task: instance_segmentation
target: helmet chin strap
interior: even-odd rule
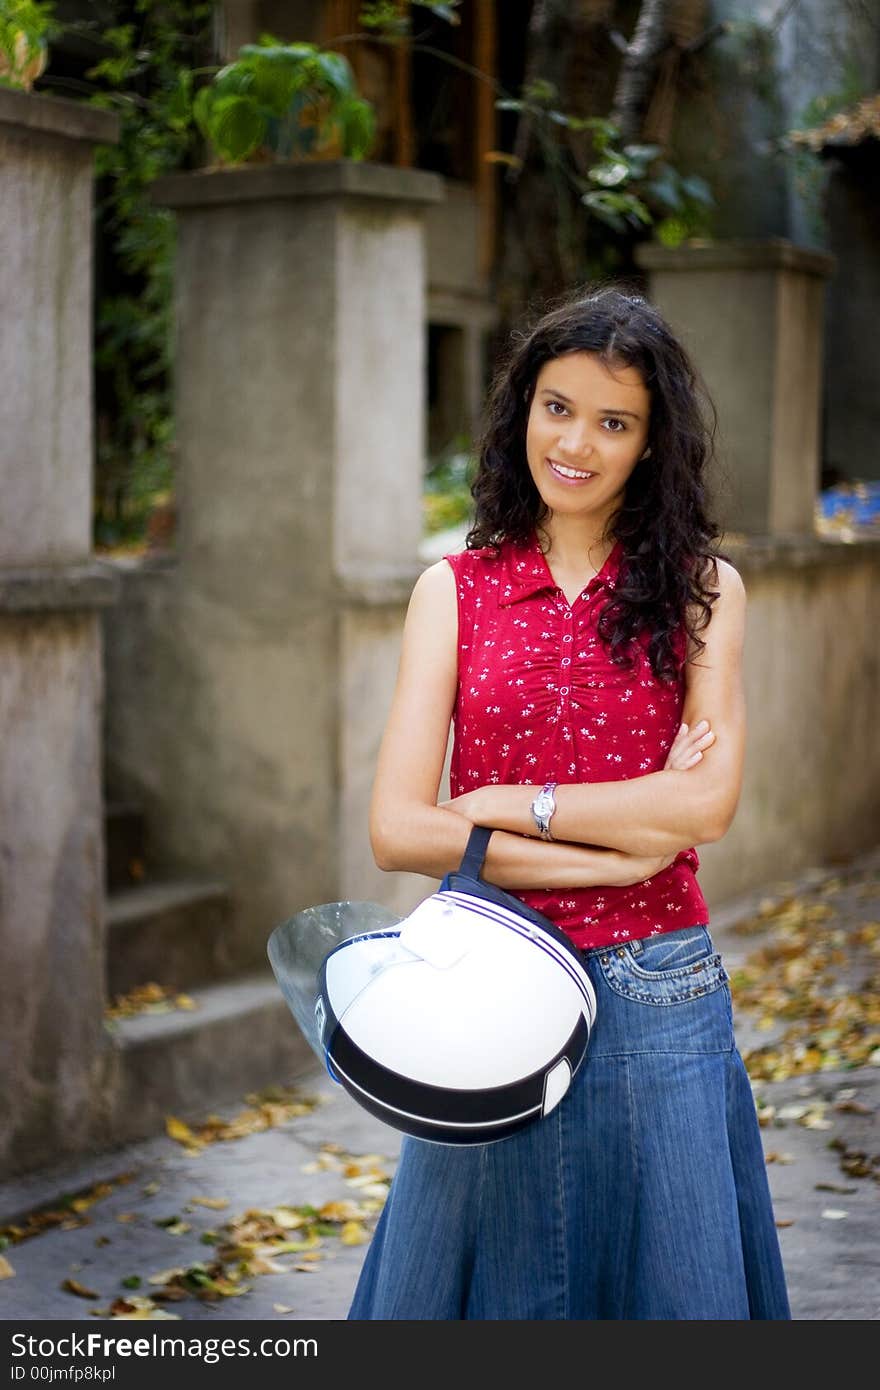
[[[474,878],[479,878],[484,862],[493,828],[474,825],[471,831],[460,866],[459,872]]]

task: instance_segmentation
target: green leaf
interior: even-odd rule
[[[216,92],[213,88],[206,86],[198,91],[193,102],[193,117],[198,128],[205,137],[210,139],[210,115],[217,98]]]
[[[622,183],[630,174],[629,165],[622,161],[616,161],[594,166],[588,170],[588,177],[604,187],[613,187]]]
[[[86,71],[86,77],[92,80],[105,79],[110,86],[122,87],[139,67],[138,63],[132,54],[128,53],[115,57],[107,57]]]
[[[644,190],[656,202],[673,212],[680,212],[683,207],[680,184],[670,166],[665,166],[659,175],[644,185]]]
[[[642,162],[647,162],[651,160],[662,153],[662,147],[658,145],[654,145],[626,144],[624,148],[623,152],[632,159]]]
[[[581,200],[599,220],[603,222],[616,232],[622,235],[627,232],[627,222],[615,209],[609,201],[607,193],[592,191],[583,195]]]
[[[341,97],[348,97],[354,95],[355,89],[353,72],[348,61],[343,55],[330,52],[321,52],[316,55],[315,60],[318,72],[328,88]]]
[[[210,86],[205,90],[210,90],[215,96],[238,95],[246,95],[254,85],[254,73],[249,67],[242,63],[237,62],[222,68],[214,77]]]
[[[375,114],[371,105],[363,99],[353,98],[344,104],[340,112],[340,119],[343,137],[343,149],[346,156],[355,160],[361,160],[369,153],[375,138]]]
[[[169,123],[182,129],[188,125],[192,114],[192,73],[186,69],[182,69],[178,75],[178,81],[167,100],[165,110]]]
[[[120,1282],[122,1286],[129,1289],[135,1289],[140,1287],[142,1281],[140,1277],[141,1276],[134,1275],[123,1278]]]
[[[558,90],[555,84],[544,79],[539,78],[525,84],[523,91],[525,99],[540,103],[548,104],[556,99],[558,95]]]
[[[246,93],[260,106],[264,107],[268,113],[280,118],[288,111],[295,93],[303,84],[304,74],[299,66],[279,64],[254,65],[250,72],[251,82]]]
[[[707,181],[696,175],[690,175],[682,179],[681,186],[689,197],[707,206],[715,206],[715,200]]]
[[[628,199],[629,203],[629,212],[631,221],[639,221],[649,226],[653,224],[653,217],[649,209],[637,196],[630,194]]]
[[[254,102],[248,97],[232,96],[222,98],[213,104],[208,119],[208,135],[221,157],[233,163],[246,160],[263,142],[266,132],[266,119]]]
[[[419,7],[428,9],[430,13],[454,26],[459,25],[461,21],[454,4],[433,3],[432,0],[413,0],[411,2]]]

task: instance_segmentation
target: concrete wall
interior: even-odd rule
[[[103,942],[103,828],[101,818],[101,764],[100,713],[102,685],[95,614],[0,612],[0,892],[0,1095],[0,1171],[10,1171],[80,1147],[88,1135],[98,1099],[94,1088],[103,1043],[104,967]]]
[[[89,338],[82,336],[91,321],[92,264],[91,260],[92,148],[86,136],[100,125],[90,118],[104,114],[66,102],[0,89],[0,230],[3,330],[0,334],[0,444],[6,467],[0,522],[0,564],[21,565],[78,560],[91,549],[92,384]]]
[[[880,542],[865,542],[853,545],[807,539],[788,543],[755,541],[728,550],[743,577],[748,595],[745,672],[748,725],[747,753],[743,793],[734,823],[722,841],[701,848],[701,882],[712,906],[753,886],[792,875],[806,866],[827,863],[874,846],[880,833],[880,743],[876,729],[876,712],[880,704]]]
[[[113,600],[115,584],[91,564],[92,149],[95,142],[117,138],[117,118],[71,102],[0,89],[0,481],[3,503],[0,513],[0,981],[0,1174],[35,1165],[83,1146],[102,1102],[104,962],[104,877],[101,718],[103,686],[97,609]]]
[[[110,791],[144,805],[155,863],[219,877],[233,889],[236,926],[233,954],[241,964],[263,965],[270,928],[299,907],[337,898],[344,850],[340,837],[340,725],[344,718],[345,614],[376,592],[410,587],[418,567],[423,462],[425,274],[421,206],[442,196],[442,181],[431,174],[344,163],[241,170],[164,179],[155,194],[177,208],[179,219],[176,359],[179,534],[178,561],[165,569],[117,570],[127,597],[106,625],[108,682],[107,765]]]
[[[727,531],[751,534],[811,534],[819,482],[824,283],[834,266],[833,258],[778,239],[694,244],[671,249],[648,243],[637,250],[637,261],[649,272],[651,296],[691,354],[718,412],[717,460],[709,479],[714,511]]]

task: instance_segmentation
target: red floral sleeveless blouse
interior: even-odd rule
[[[597,632],[598,617],[614,586],[624,551],[619,541],[603,567],[571,606],[555,583],[535,534],[528,543],[445,555],[455,574],[458,599],[458,687],[453,719],[454,738],[449,787],[453,797],[488,783],[600,782],[630,778],[661,770],[681,719],[685,676],[666,683],[653,676],[645,640],[636,644],[636,666],[627,669],[612,662]],[[695,876],[700,862],[695,847],[681,851],[669,867],[638,885],[516,892],[517,897],[550,918],[581,950],[709,922],[708,908]],[[684,655],[686,636],[682,627],[676,648]]]

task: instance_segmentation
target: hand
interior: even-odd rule
[[[686,770],[699,764],[704,750],[711,746],[715,739],[715,734],[711,731],[708,721],[703,719],[691,729],[685,722],[681,724],[667,755],[663,770]]]

